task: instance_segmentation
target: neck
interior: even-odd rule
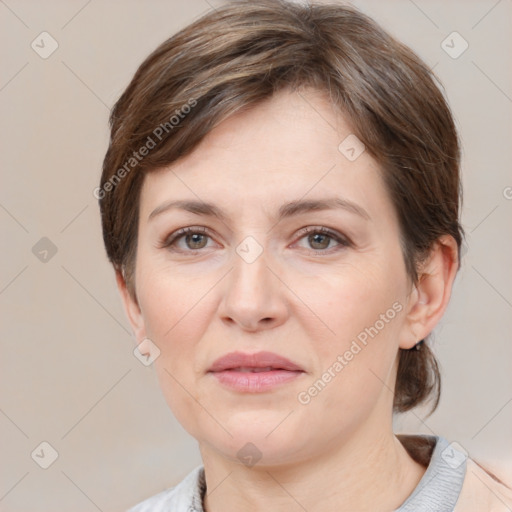
[[[412,492],[425,472],[425,468],[413,460],[393,433],[391,427],[384,433],[379,425],[380,435],[376,436],[363,427],[339,446],[331,446],[328,451],[302,461],[287,465],[261,467],[257,465],[249,468],[225,458],[202,446],[201,451],[204,463],[207,491],[204,501],[205,512],[229,512],[243,510],[254,512],[271,510],[320,512],[377,511],[392,511],[399,507]]]

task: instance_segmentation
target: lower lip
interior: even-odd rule
[[[291,381],[295,379],[305,372],[299,371],[275,370],[260,372],[242,372],[230,370],[212,373],[218,379],[220,383],[234,390],[242,392],[255,393],[264,392],[273,389],[278,386]]]

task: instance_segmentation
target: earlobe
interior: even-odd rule
[[[409,349],[428,336],[442,317],[448,305],[454,281],[458,267],[458,257],[457,244],[452,236],[446,235],[436,241],[427,259],[421,266],[418,272],[419,276],[409,300],[405,329],[400,340],[400,348]]]
[[[130,292],[125,279],[121,271],[116,270],[116,279],[117,285],[122,301],[124,309],[137,342],[139,342],[146,337],[145,327],[143,318],[140,307],[136,298]]]

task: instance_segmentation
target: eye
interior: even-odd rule
[[[211,238],[206,227],[185,227],[176,231],[166,238],[160,245],[162,247],[181,252],[189,252],[200,251],[200,250],[208,247],[208,242]]]
[[[299,241],[305,240],[308,245],[307,249],[313,249],[315,253],[326,252],[330,253],[332,249],[336,250],[351,245],[348,239],[342,235],[325,227],[310,227],[301,228],[298,234],[302,235]]]
[[[175,252],[187,252],[192,254],[211,247],[208,241],[213,241],[208,229],[204,227],[185,227],[174,232],[163,240],[159,245],[160,248],[167,248]],[[314,254],[325,253],[329,253],[351,245],[350,241],[342,235],[328,228],[309,226],[301,229],[298,233],[299,239],[296,243],[300,245],[301,240],[306,240],[307,248],[303,244],[302,247],[308,250],[312,249]]]

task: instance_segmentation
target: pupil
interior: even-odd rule
[[[196,249],[204,247],[204,243],[202,244],[201,244],[202,239],[203,237],[204,239],[204,235],[199,234],[195,233],[197,234],[187,235],[187,244],[188,244],[190,248]]]
[[[329,243],[329,237],[326,235],[321,234],[317,233],[317,234],[310,235],[309,239],[312,246],[315,246],[315,244],[320,244],[320,247],[314,247],[317,248],[324,248],[328,247]],[[322,243],[322,238],[323,240],[324,243]]]

